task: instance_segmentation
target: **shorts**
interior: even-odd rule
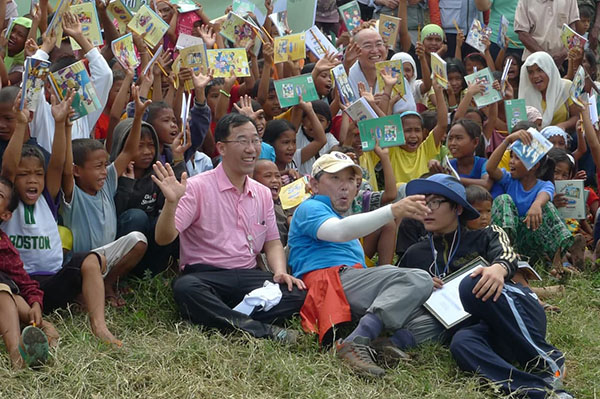
[[[106,270],[102,277],[105,277],[110,271],[123,257],[129,253],[138,242],[143,242],[147,244],[147,240],[144,234],[136,231],[134,231],[110,243],[98,248],[91,250],[95,253],[104,256],[106,259]]]
[[[12,295],[18,295],[20,292],[18,287],[14,281],[7,275],[2,272],[0,272],[0,292],[4,291],[8,292]]]
[[[99,263],[99,267],[101,267],[101,257],[97,254],[93,252],[80,252],[73,253],[71,258],[55,275],[31,275],[32,279],[38,281],[40,285],[40,289],[44,292],[43,303],[44,312],[47,313],[59,308],[63,308],[80,294],[82,289],[82,284],[81,267],[83,262],[88,256],[92,254],[96,256]]]

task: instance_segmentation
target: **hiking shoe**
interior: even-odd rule
[[[376,359],[378,364],[383,365],[390,368],[395,367],[401,362],[410,360],[411,356],[406,353],[393,344],[388,337],[379,337],[373,341],[372,340],[371,346],[376,352]]]
[[[21,337],[21,341],[18,348],[21,355],[26,365],[32,368],[38,368],[45,364],[48,357],[49,347],[47,337],[41,329],[33,326],[26,326],[22,332]]]
[[[385,375],[385,371],[376,364],[374,360],[374,351],[369,346],[370,341],[367,337],[356,336],[352,342],[345,342],[341,339],[336,342],[336,346],[337,356],[347,364],[359,374],[366,376],[370,376],[381,377]]]
[[[272,335],[271,338],[275,340],[289,345],[293,345],[297,344],[299,339],[300,335],[297,331],[283,328],[276,326],[271,326]]]

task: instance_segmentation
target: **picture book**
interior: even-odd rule
[[[449,174],[453,176],[458,180],[460,181],[460,176],[457,171],[452,165],[448,156],[449,155],[445,155],[441,163],[443,169],[444,169],[445,173]]]
[[[288,24],[292,32],[299,32],[306,31],[315,24],[315,19],[318,0],[287,0]],[[275,6],[273,11],[276,11]]]
[[[474,19],[471,25],[465,42],[480,52],[484,52],[486,48],[484,43],[484,39],[489,38],[491,34],[491,29],[488,27],[483,25],[482,22],[477,19]]]
[[[348,106],[345,111],[352,120],[356,123],[365,120],[378,118],[377,114],[370,105],[365,98],[361,97],[355,101]]]
[[[502,73],[500,81],[501,92],[502,96],[504,96],[507,82],[508,74],[513,60],[512,58],[508,58],[505,65],[503,70]]]
[[[179,50],[184,49],[184,48],[204,43],[202,39],[201,38],[190,35],[184,33],[180,33],[178,36],[177,42],[176,43],[175,48]]]
[[[271,14],[270,13],[269,18],[277,30],[279,36],[283,36],[287,34],[290,30],[288,23],[287,16],[287,10],[285,10],[280,12]]]
[[[256,8],[255,4],[252,3],[247,1],[241,0],[233,0],[232,7],[232,11],[237,14],[240,15],[244,16],[249,13],[255,13]]]
[[[529,128],[527,131],[532,135],[532,143],[528,146],[524,145],[520,139],[510,145],[509,150],[512,150],[521,160],[528,171],[549,151],[553,148],[553,144],[549,141],[539,132],[533,128]]]
[[[49,73],[50,61],[42,60],[31,57],[27,57],[24,66],[22,90],[21,100],[19,110],[27,109],[33,112],[36,108],[39,100],[47,77]]]
[[[143,5],[138,11],[128,25],[129,29],[141,36],[141,35],[145,34],[144,39],[151,47],[155,47],[162,38],[170,26],[147,5]]]
[[[585,71],[582,65],[580,65],[577,70],[573,78],[572,83],[570,90],[570,97],[573,102],[582,107],[588,106],[582,98],[582,95],[584,91],[585,79]]]
[[[177,6],[179,13],[185,13],[194,11],[200,9],[200,8],[197,3],[193,0],[170,0],[170,3]]]
[[[82,26],[82,30],[85,37],[91,42],[94,47],[100,47],[103,43],[101,29],[95,3],[93,2],[89,2],[76,5],[71,5],[70,10],[78,19]],[[77,50],[82,49],[74,39],[70,37],[71,46],[73,50]]]
[[[146,66],[144,68],[142,72],[142,75],[146,75],[146,74],[150,68],[152,68],[154,63],[157,61],[158,57],[162,54],[163,48],[162,46],[159,46],[157,50]],[[180,61],[179,56],[176,61],[176,62]],[[175,67],[173,70],[175,71]],[[177,72],[178,74],[178,69]]]
[[[561,40],[563,44],[566,48],[570,50],[574,47],[580,47],[583,49],[587,40],[582,36],[578,34],[566,24],[563,24],[561,31]]]
[[[303,59],[306,57],[305,32],[301,33],[283,36],[278,36],[274,38],[274,63],[279,63],[289,61],[287,60],[293,61]]]
[[[354,91],[349,81],[348,76],[343,65],[341,64],[335,67],[331,70],[335,85],[340,95],[340,98],[343,104],[348,105],[352,103],[356,100],[358,96]]]
[[[117,21],[119,32],[126,32],[127,26],[133,17],[133,13],[129,9],[124,3],[123,0],[113,0],[108,4],[107,9]]]
[[[191,68],[195,73],[199,71],[204,72],[206,71],[208,64],[206,47],[204,43],[184,48],[180,51],[179,56],[181,60],[181,66],[185,68]],[[187,80],[184,82],[186,91],[190,91],[194,88],[192,80]]]
[[[243,77],[250,76],[250,68],[245,49],[239,48],[233,49],[215,49],[207,50],[207,55],[208,65],[214,69],[213,77],[229,77],[233,74],[238,77]]]
[[[385,14],[381,14],[379,19],[378,30],[384,41],[388,47],[394,47],[399,33],[401,19],[396,17],[390,16]]]
[[[584,184],[584,180],[555,180],[555,195],[559,194],[563,194],[568,201],[567,206],[556,208],[563,219],[570,218],[580,220],[586,218],[586,206]]]
[[[501,48],[499,49],[504,49],[505,47],[506,40],[508,33],[509,23],[508,19],[501,15],[500,18],[499,29],[497,39],[497,45]]]
[[[525,99],[513,99],[504,101],[505,109],[505,114],[507,119],[507,123],[508,133],[510,134],[515,125],[520,121],[527,121],[526,104]]]
[[[323,58],[327,53],[333,53],[337,54],[338,52],[336,48],[326,36],[322,32],[319,28],[313,25],[312,27],[305,32],[305,44],[309,51],[319,59]]]
[[[229,12],[221,27],[220,34],[231,42],[233,42],[236,47],[245,48],[253,44],[256,36],[256,28],[245,19],[233,12]]]
[[[340,14],[348,32],[352,33],[353,30],[360,25],[361,21],[361,14],[360,9],[356,1],[352,1],[339,7],[338,8]]]
[[[301,178],[296,180],[289,184],[282,187],[280,191],[279,198],[281,202],[281,205],[284,210],[293,208],[301,204],[305,200],[311,197],[309,190],[308,179],[309,177],[305,176]]]
[[[470,75],[465,76],[465,81],[469,84],[475,84],[482,83],[485,87],[484,93],[477,93],[473,98],[477,106],[480,108],[485,106],[496,102],[502,100],[501,94],[496,90],[492,88],[493,78],[489,68],[485,68]]]
[[[78,119],[102,108],[97,93],[83,62],[79,61],[49,75],[51,84],[60,100],[62,100],[68,89],[75,89],[76,91],[71,107],[75,110],[75,115],[70,119],[73,121]]]
[[[598,123],[599,119],[597,104],[597,99],[596,94],[593,94],[589,96],[588,100],[588,106],[591,123],[595,125]]]
[[[60,0],[55,9],[54,14],[46,30],[45,35],[49,37],[53,31],[56,36],[56,47],[59,47],[62,40],[63,33],[62,22],[63,18],[63,14],[69,9],[70,0]]]
[[[113,54],[118,61],[123,67],[124,69],[135,68],[140,65],[140,61],[135,50],[132,33],[127,34],[111,42],[111,47]]]
[[[399,146],[404,144],[405,140],[403,132],[401,116],[398,114],[393,114],[391,115],[373,119],[367,119],[358,122],[358,126],[361,140],[361,144],[364,151],[370,151],[374,149],[376,144],[376,140],[379,140],[379,144],[381,148]]]
[[[381,74],[383,70],[388,74],[397,79],[397,82],[394,86],[393,91],[393,95],[399,95],[402,97],[406,94],[406,90],[404,78],[403,73],[403,64],[401,60],[396,60],[392,61],[382,61],[375,64],[377,76],[377,85],[382,92],[385,83]]]
[[[447,89],[448,87],[447,64],[437,53],[433,52],[431,54],[431,68],[433,76],[443,89]]]
[[[275,88],[281,107],[283,108],[295,105],[299,103],[299,97],[302,96],[302,100],[306,102],[314,101],[319,99],[313,80],[311,73],[274,81]]]

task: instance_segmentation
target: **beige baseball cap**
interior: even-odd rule
[[[312,176],[316,175],[320,172],[332,173],[336,173],[344,169],[349,167],[353,168],[357,175],[362,175],[362,170],[359,166],[354,163],[350,157],[343,153],[336,151],[321,156],[317,159],[313,165],[312,170]]]

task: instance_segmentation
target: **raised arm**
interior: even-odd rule
[[[407,20],[408,22],[407,11],[407,0],[399,0],[397,10],[398,8],[398,12],[397,16],[401,19],[400,26],[400,42],[402,51],[407,52],[411,49],[411,37],[408,31]],[[394,46],[395,46],[395,43],[390,43]]]
[[[120,35],[107,12],[107,3],[103,0],[96,0],[96,6],[99,22],[104,32],[103,36],[106,44],[101,51],[102,56],[104,57],[106,61],[110,61],[114,56],[112,52],[111,45],[112,41],[118,38]]]
[[[2,160],[1,175],[12,182],[14,182],[15,178],[21,158],[23,144],[28,122],[29,122],[29,110],[19,110],[21,95],[20,91],[15,100],[13,107],[13,111],[16,117],[16,126],[5,150]]]
[[[54,94],[51,96],[52,112],[55,122],[55,131],[51,156],[49,161],[45,179],[46,187],[51,198],[56,199],[61,188],[63,171],[65,160],[65,152],[66,148],[65,135],[65,125],[71,109],[71,104],[75,94],[75,90],[71,89],[60,103]]]
[[[436,148],[440,146],[441,142],[447,131],[448,121],[448,115],[447,106],[444,98],[443,91],[442,87],[438,83],[434,78],[433,85],[435,96],[437,100],[437,123],[433,130]]]
[[[155,173],[150,177],[160,189],[165,197],[165,202],[162,211],[159,216],[155,229],[155,240],[157,244],[162,246],[167,245],[174,241],[177,237],[179,233],[176,228],[175,221],[175,214],[179,201],[185,194],[187,182],[187,174],[185,171],[181,177],[181,182],[178,181],[169,163],[165,166],[158,161],[153,167]]]
[[[489,158],[486,166],[486,170],[490,178],[495,181],[502,179],[503,175],[502,171],[498,166],[505,152],[511,144],[520,139],[525,145],[530,145],[532,139],[530,133],[525,130],[519,130],[507,136],[503,142],[496,148]]]
[[[72,124],[68,117],[65,122],[65,161],[62,174],[62,190],[65,203],[70,203],[72,199],[72,195],[74,187],[73,162],[72,142],[71,138]]]
[[[313,130],[314,136],[314,140],[312,141],[301,150],[301,162],[304,163],[318,154],[321,149],[327,142],[326,136],[322,126],[310,102],[300,101],[299,107],[310,120]]]
[[[421,73],[422,85],[420,86],[420,90],[422,95],[426,93],[430,90],[432,84],[430,67],[427,61],[428,56],[425,51],[423,43],[417,42],[415,51],[420,63],[421,69]],[[418,71],[414,71],[415,75]]]
[[[111,152],[113,135],[114,129],[121,119],[124,110],[125,110],[130,98],[130,90],[133,79],[134,72],[131,68],[126,71],[126,75],[116,96],[110,111],[109,122],[105,144],[105,147],[109,153]]]
[[[263,56],[264,60],[262,74],[260,79],[258,88],[257,93],[257,100],[262,106],[266,101],[268,96],[270,79],[271,77],[271,70],[273,67],[273,47],[272,43],[268,42],[263,45]]]
[[[381,205],[387,204],[393,201],[397,196],[396,180],[395,176],[389,155],[389,150],[386,148],[382,149],[379,144],[379,139],[377,139],[376,144],[374,150],[375,154],[379,157],[382,167],[384,179],[384,186],[385,184],[384,192],[381,199]]]

